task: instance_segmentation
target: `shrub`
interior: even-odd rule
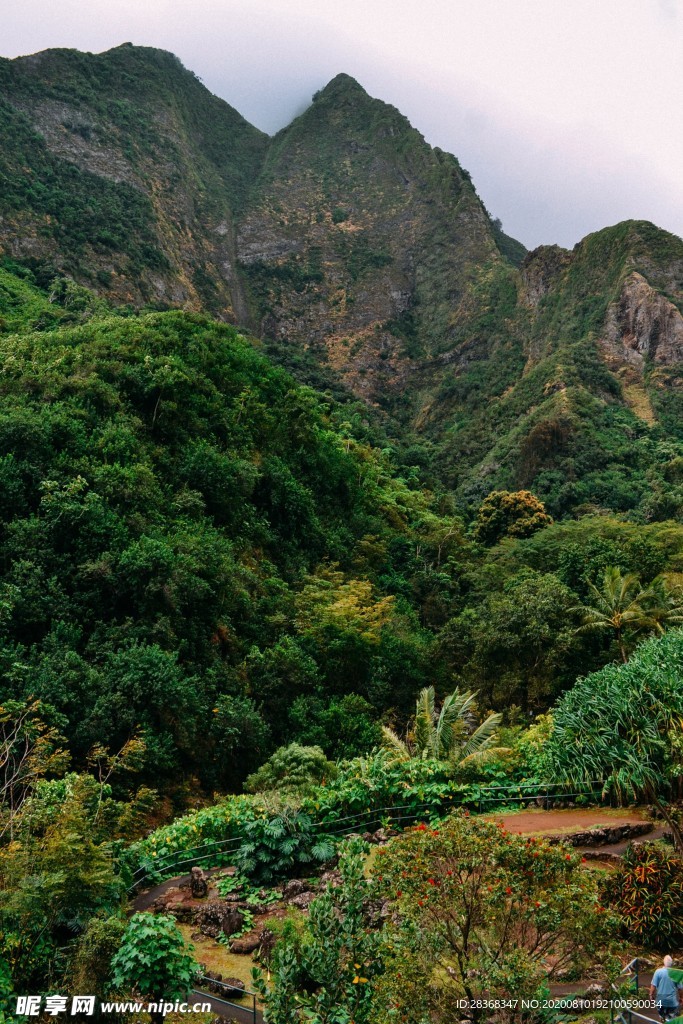
[[[386,972],[380,983],[380,1004],[395,1007],[397,1019],[424,1020],[458,1020],[460,999],[531,997],[558,971],[581,967],[590,957],[603,952],[615,924],[600,904],[593,878],[580,868],[580,858],[561,846],[552,846],[539,838],[510,834],[499,824],[457,813],[435,827],[420,824],[379,851],[373,869],[385,898],[391,901],[398,923],[388,926]],[[495,1020],[510,1019],[503,1014]]]
[[[113,973],[112,977],[113,985],[121,991],[138,993],[149,1000],[160,1002],[184,998],[191,988],[199,967],[191,954],[192,947],[186,947],[182,936],[173,917],[139,912],[132,917],[124,934],[121,945],[112,960]],[[153,1021],[163,1020],[163,1012],[151,1015]]]
[[[305,813],[286,810],[273,817],[260,817],[246,825],[244,840],[232,858],[239,871],[249,878],[255,885],[269,885],[283,877],[295,875],[303,869],[308,873],[312,865],[324,863],[335,855],[335,844],[330,838],[319,835],[311,818]]]
[[[336,773],[336,766],[326,758],[321,748],[317,746],[304,746],[297,743],[292,743],[277,749],[265,763],[254,773],[247,778],[244,788],[249,792],[261,792],[275,789],[279,791],[298,791],[310,789],[321,782],[325,777],[332,778]]]
[[[647,842],[629,845],[616,872],[603,883],[602,890],[604,898],[619,916],[623,933],[650,948],[667,949],[683,940],[683,924],[680,919],[680,908],[683,903],[683,860],[662,844]]]

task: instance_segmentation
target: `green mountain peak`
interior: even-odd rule
[[[316,94],[316,99],[322,99],[333,96],[336,97],[347,95],[362,95],[367,97],[368,94],[358,81],[351,76],[343,72],[338,74],[332,79]]]

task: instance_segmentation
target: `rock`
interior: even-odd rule
[[[265,962],[269,961],[277,940],[274,932],[269,929],[266,929],[261,932],[259,948],[258,949],[258,957],[260,961]]]
[[[391,828],[379,828],[373,833],[371,841],[376,844],[382,844],[387,842],[392,836],[396,835],[396,830]]]
[[[544,245],[527,254],[521,266],[522,287],[521,298],[524,303],[533,307],[538,306],[541,300],[549,291],[571,259],[570,253],[556,245]]]
[[[208,987],[210,991],[227,998],[241,994],[245,988],[244,982],[237,978],[231,977],[223,978],[221,973],[209,971],[204,971],[204,977],[209,980]]]
[[[306,891],[292,897],[287,901],[290,905],[302,910],[307,910],[315,896],[314,892]]]
[[[283,900],[289,901],[294,897],[304,893],[310,890],[309,884],[300,879],[291,879],[284,887],[282,893]]]
[[[208,893],[208,883],[204,872],[201,867],[196,866],[191,869],[191,877],[190,886],[192,897],[196,899],[202,899],[207,897]]]
[[[190,924],[194,922],[195,916],[195,908],[189,905],[180,903],[166,907],[166,913],[170,913],[178,923],[185,924]]]
[[[222,933],[228,936],[240,931],[243,926],[244,918],[239,908],[225,901],[210,901],[196,913],[196,923],[203,934],[215,939]]]
[[[319,887],[324,890],[329,885],[336,887],[341,884],[342,880],[341,872],[339,870],[333,869],[324,872],[321,876],[319,882]]]
[[[619,300],[610,306],[604,328],[603,344],[613,358],[618,362],[629,364],[640,369],[647,358],[655,364],[672,365],[683,360],[683,317],[677,307],[663,295],[656,291],[640,273],[633,271],[624,282]]]
[[[388,900],[367,900],[364,905],[365,912],[369,923],[371,927],[376,927],[383,923],[391,914],[391,908]]]
[[[653,822],[643,821],[641,822],[633,822],[617,826],[608,826],[586,829],[563,835],[549,835],[544,837],[548,843],[555,845],[562,844],[574,847],[599,847],[618,843],[649,834],[653,829]]]
[[[258,949],[261,943],[261,932],[252,932],[231,942],[230,947],[231,952],[241,954],[246,954],[251,953]]]

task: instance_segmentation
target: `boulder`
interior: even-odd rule
[[[319,887],[324,890],[329,885],[336,887],[342,883],[342,879],[341,872],[336,869],[332,869],[324,872],[321,876],[319,882]]]
[[[290,879],[283,888],[282,895],[283,900],[289,901],[294,897],[304,893],[310,890],[310,885],[302,879]]]
[[[232,941],[230,945],[230,949],[231,953],[246,954],[252,953],[260,947],[262,932],[251,932],[246,935]]]
[[[242,912],[238,907],[225,901],[210,901],[196,913],[195,921],[203,935],[216,939],[221,933],[230,936],[243,928],[244,918]]]
[[[291,897],[287,902],[291,906],[293,906],[301,910],[307,910],[311,903],[315,899],[315,894],[310,891],[305,891]]]
[[[208,981],[208,990],[226,998],[237,996],[244,992],[245,986],[244,982],[237,978],[231,977],[224,978],[219,972],[205,971],[204,976]]]

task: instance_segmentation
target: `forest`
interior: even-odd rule
[[[275,365],[257,340],[199,313],[115,308],[65,277],[42,289],[31,271],[7,261],[0,274],[0,563],[2,567],[0,664],[0,992],[8,1021],[18,996],[28,992],[181,998],[193,984],[198,962],[173,913],[131,914],[130,895],[179,872],[208,843],[220,898],[233,898],[237,916],[218,951],[256,928],[254,917],[281,901],[289,882],[336,866],[335,881],[303,908],[276,912],[248,980],[272,1024],[450,1020],[456,1002],[515,991],[530,998],[547,986],[546,951],[574,978],[596,961],[611,971],[620,935],[646,950],[683,942],[676,902],[683,887],[679,809],[683,591],[683,527],[678,520],[603,510],[557,517],[529,490],[492,490],[474,511],[458,506],[426,455],[411,462],[416,446],[393,442],[380,416],[352,398],[314,390]],[[670,842],[640,845],[606,876],[587,871],[571,849],[507,832],[480,811],[508,808],[544,784],[578,802],[649,803],[669,828]],[[478,913],[468,923],[462,907],[476,892]],[[385,835],[377,849],[367,846],[371,823]],[[364,835],[343,840],[347,819]],[[503,1006],[495,1020],[518,1018]]]

